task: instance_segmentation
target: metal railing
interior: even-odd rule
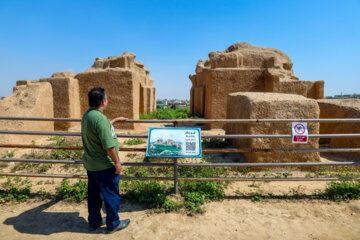
[[[178,167],[240,167],[245,168],[250,167],[287,167],[332,166],[355,166],[360,165],[360,162],[303,162],[281,163],[178,163],[178,158],[173,158],[173,163],[122,162],[123,166],[141,166],[174,167],[174,177],[142,177],[120,176],[124,180],[157,180],[164,181],[173,180],[176,194],[179,180],[184,181],[328,181],[351,180],[360,180],[360,177],[337,177],[309,178],[305,177],[267,178],[229,177],[178,177]],[[217,122],[226,123],[250,123],[255,124],[267,122],[340,122],[338,123],[360,122],[360,118],[354,118],[350,119],[187,119],[165,120],[128,120],[124,122],[139,123],[172,123],[175,128],[180,123],[213,123]],[[225,148],[219,149],[206,148],[202,149],[203,153],[213,153],[217,152],[228,153],[261,152],[360,152],[360,148]],[[63,164],[81,164],[83,161],[71,160],[29,159],[13,158],[0,158],[0,162],[23,162],[40,163]],[[228,135],[202,135],[202,138],[234,139],[239,138],[291,138],[291,134],[273,135],[258,135],[230,134]],[[48,149],[82,150],[82,147],[70,146],[27,145],[23,144],[0,144],[0,148],[15,148]],[[51,132],[29,131],[7,131],[1,130],[0,134],[48,135],[53,136],[81,136],[80,132]],[[19,173],[0,173],[0,176],[42,177],[59,178],[87,178],[87,175],[41,174]],[[82,119],[50,118],[35,118],[13,117],[0,117],[0,120],[41,121],[67,121],[78,122]],[[355,133],[353,134],[309,134],[309,138],[360,138],[360,134]],[[147,138],[147,135],[139,134],[116,134],[120,138]],[[147,148],[127,148],[121,147],[118,151],[141,152],[145,152]]]

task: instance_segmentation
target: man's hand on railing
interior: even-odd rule
[[[122,117],[117,117],[115,118],[110,120],[111,125],[112,124],[118,121],[124,121],[128,120],[128,118]]]

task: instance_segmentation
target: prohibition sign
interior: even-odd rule
[[[300,124],[296,124],[294,127],[295,132],[298,134],[304,134],[305,133],[305,129],[304,125]]]

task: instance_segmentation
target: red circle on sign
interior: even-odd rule
[[[294,127],[295,132],[298,134],[304,134],[305,133],[305,129],[304,125],[300,124],[296,124]]]

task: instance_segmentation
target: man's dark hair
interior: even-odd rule
[[[95,108],[100,106],[102,101],[105,97],[105,92],[104,88],[100,87],[95,87],[90,90],[88,94],[89,104],[90,107],[95,107]]]

